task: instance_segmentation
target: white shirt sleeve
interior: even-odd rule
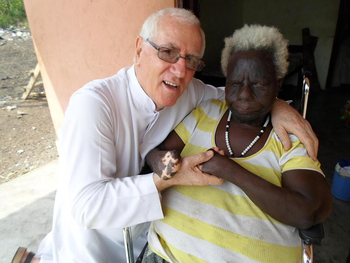
[[[202,96],[200,96],[197,100],[197,106],[201,103],[209,100],[212,99],[224,100],[225,98],[225,87],[215,87],[211,85],[203,83],[202,81],[194,78],[192,82],[194,86],[194,90],[197,94],[198,90],[198,89],[203,90]]]
[[[144,175],[120,174],[117,165],[117,156],[123,154],[123,149],[116,145],[115,125],[112,119],[110,105],[102,98],[89,93],[77,94],[73,96],[67,109],[65,122],[62,128],[62,138],[60,138],[60,158],[62,171],[60,180],[61,188],[65,192],[64,203],[76,222],[83,227],[95,229],[104,228],[119,228],[163,218],[159,195],[151,174]],[[123,135],[119,134],[121,141]],[[120,125],[124,121],[120,119]]]

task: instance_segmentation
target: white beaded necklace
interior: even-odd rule
[[[241,157],[245,155],[253,146],[260,138],[264,132],[269,122],[270,118],[270,116],[268,115],[264,124],[261,130],[260,131],[259,135],[257,135],[247,147],[242,151],[241,156]],[[226,128],[225,135],[225,139],[226,145],[230,155],[231,156],[234,154],[230,145],[229,136],[229,130],[232,113],[233,112],[229,111]]]

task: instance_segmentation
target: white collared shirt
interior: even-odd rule
[[[61,129],[59,141],[60,169],[59,184],[56,198],[52,230],[39,247],[38,256],[42,257],[41,262],[125,262],[125,251],[123,245],[122,227],[133,226],[132,231],[134,237],[141,236],[133,243],[136,257],[146,242],[146,232],[151,221],[163,218],[159,194],[153,180],[153,174],[139,175],[146,154],[165,139],[171,130],[193,109],[201,102],[213,98],[225,99],[223,88],[217,89],[194,78],[173,107],[157,111],[153,102],[147,95],[139,84],[133,67],[121,69],[115,76],[104,79],[92,81],[74,93],[70,100],[65,116],[65,121]]]

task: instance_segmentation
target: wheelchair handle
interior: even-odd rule
[[[307,66],[303,66],[301,69],[302,76],[307,77],[305,78],[310,78],[312,75],[311,71]]]

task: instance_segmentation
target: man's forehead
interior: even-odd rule
[[[203,41],[199,26],[188,22],[180,20],[176,18],[172,17],[169,19],[165,19],[168,17],[163,17],[158,24],[158,29],[155,38],[157,42],[156,44],[161,47],[166,47],[174,50],[179,52],[185,47],[187,51],[187,55],[194,55],[199,56],[202,50]],[[200,43],[198,48],[198,43]]]

